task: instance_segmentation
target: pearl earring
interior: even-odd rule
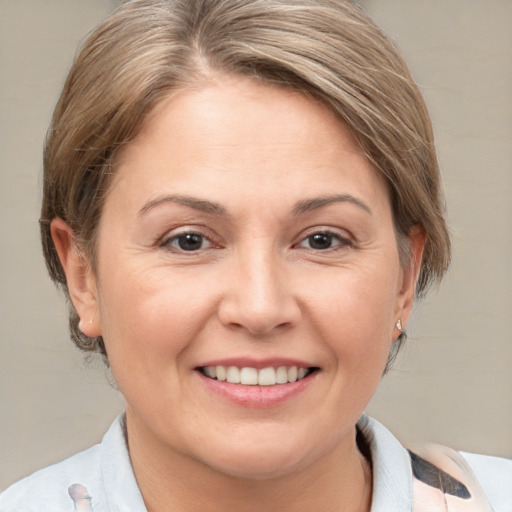
[[[82,319],[80,319],[78,323],[78,328],[83,334],[83,327],[84,323]],[[93,320],[91,318],[88,322],[88,324],[92,324],[93,322]]]

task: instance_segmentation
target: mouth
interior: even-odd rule
[[[320,369],[316,367],[283,366],[273,367],[272,366],[261,368],[229,366],[201,366],[196,369],[206,377],[210,379],[233,384],[240,384],[246,386],[274,386],[297,382],[302,380]]]

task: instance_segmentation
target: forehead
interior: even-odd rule
[[[291,194],[294,189],[300,188],[303,195],[307,188],[312,195],[328,192],[333,180],[345,179],[351,182],[351,187],[365,193],[387,188],[382,178],[377,174],[343,122],[322,103],[297,91],[260,83],[247,78],[227,76],[217,79],[198,90],[183,90],[172,95],[151,113],[137,137],[123,149],[118,162],[118,169],[114,185],[134,183],[138,180],[141,188],[156,195],[160,186],[185,188],[187,193],[196,192],[198,187],[208,194],[222,196],[222,192],[243,185],[252,196],[260,192],[265,195],[272,186]]]
[[[155,141],[162,138],[180,139],[180,143],[187,141],[194,145],[204,134],[211,137],[201,139],[201,148],[207,148],[210,141],[220,142],[223,136],[233,144],[250,141],[267,143],[272,140],[296,145],[305,143],[328,136],[333,143],[333,132],[337,132],[335,139],[337,145],[343,145],[345,149],[360,153],[360,148],[353,138],[340,118],[323,102],[296,89],[261,82],[251,78],[235,75],[217,75],[214,79],[195,86],[173,92],[148,114],[138,134],[121,154],[121,160],[133,150],[151,139]],[[283,130],[284,125],[293,125],[295,130]],[[286,135],[292,136],[287,140]]]

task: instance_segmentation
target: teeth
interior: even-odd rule
[[[204,368],[204,372],[208,377],[212,378],[216,378],[217,375],[215,367],[206,367]],[[221,368],[223,367],[219,367],[217,368]]]
[[[299,368],[297,374],[297,380],[301,380],[305,377],[307,373],[307,369],[305,368]]]
[[[279,384],[283,384],[288,382],[288,375],[287,368],[283,366],[277,368],[276,375],[276,383]]]
[[[240,371],[237,367],[231,366],[227,368],[226,374],[226,378],[227,382],[232,383],[240,383]]]
[[[261,369],[258,373],[258,384],[261,385],[267,386],[276,384],[276,372],[273,368],[269,367],[271,368],[267,368]]]
[[[240,383],[246,385],[254,385],[258,384],[258,371],[254,368],[249,367],[245,367],[240,370]]]
[[[297,367],[292,367],[288,369],[288,380],[289,382],[293,382],[297,381],[298,373]]]
[[[226,367],[222,366],[208,366],[202,368],[202,372],[210,378],[235,384],[269,386],[277,384],[283,384],[295,382],[304,379],[309,373],[309,368],[299,368],[295,366],[289,367],[281,366],[276,368],[270,367],[258,369],[251,367],[244,367],[240,368],[233,366]]]
[[[217,377],[216,378],[220,381],[225,381],[226,379],[226,369],[222,366],[218,366],[216,367],[206,367],[212,369],[214,374],[212,377],[213,378]],[[207,375],[210,376],[212,375]]]

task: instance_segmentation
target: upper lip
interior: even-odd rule
[[[213,366],[222,366],[227,367],[232,366],[240,368],[249,367],[259,369],[271,367],[277,368],[282,366],[289,367],[307,368],[318,367],[317,365],[298,359],[278,357],[276,358],[271,358],[257,359],[249,357],[238,357],[234,358],[228,358],[209,360],[199,364],[195,367],[198,368]]]

